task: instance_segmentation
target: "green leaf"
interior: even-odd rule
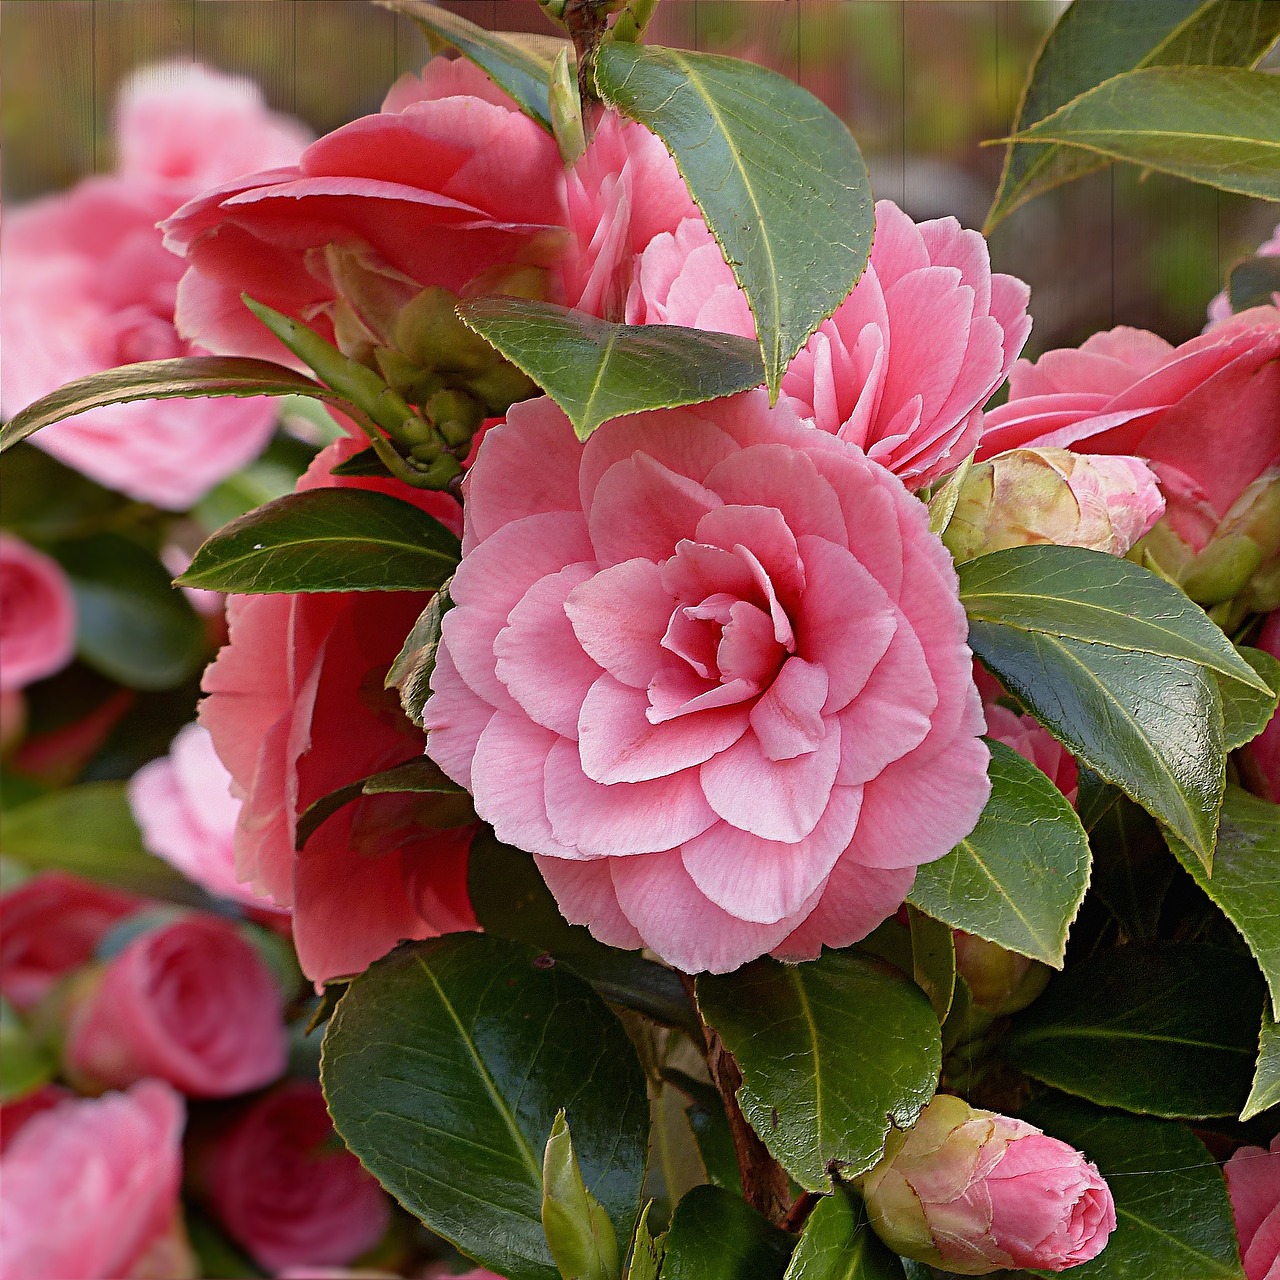
[[[146,851],[129,806],[125,782],[93,782],[49,793],[3,813],[3,852],[31,870],[60,869],[143,895],[187,902],[199,900],[200,894],[170,865]]]
[[[1254,962],[1243,954],[1191,944],[1133,945],[1102,952],[1068,969],[1016,1022],[1003,1043],[1004,1056],[1029,1075],[1064,1091],[1102,1105],[1158,1116],[1200,1118],[1238,1114],[1249,1091],[1265,988]]]
[[[913,975],[916,982],[927,995],[940,1024],[945,1021],[953,1000],[957,973],[954,937],[950,926],[924,913],[909,903],[907,907],[912,947]]]
[[[100,530],[119,517],[128,500],[122,495],[102,487],[61,463],[35,445],[23,444],[8,453],[3,470],[4,499],[0,512],[0,524],[28,540],[39,543],[76,537]]]
[[[738,1062],[744,1081],[737,1095],[743,1113],[773,1155],[803,1188],[819,1192],[830,1187],[832,1169],[850,1177],[868,1169],[882,1154],[890,1125],[910,1128],[935,1091],[940,1071],[941,1047],[938,1021],[921,989],[892,966],[855,952],[825,951],[815,962],[789,966],[765,957],[725,976],[701,975],[696,982],[699,1008]]]
[[[651,1201],[645,1205],[637,1224],[631,1258],[627,1273],[627,1280],[659,1280],[665,1251],[664,1237],[660,1236],[655,1240],[648,1227],[648,1217],[653,1205]]]
[[[36,1041],[7,1000],[0,999],[0,1104],[8,1104],[33,1092],[53,1078],[57,1071],[57,1063]]]
[[[679,1202],[664,1241],[665,1253],[661,1274],[662,1280],[783,1280],[794,1243],[793,1237],[773,1226],[745,1201],[720,1187],[702,1186],[691,1190]]]
[[[443,616],[453,606],[450,591],[451,577],[441,585],[412,627],[385,678],[384,687],[397,689],[404,714],[421,729],[425,704],[430,694],[429,681],[434,670],[438,647],[441,638]]]
[[[1274,1009],[1280,1010],[1280,807],[1234,787],[1228,788],[1220,819],[1218,846],[1211,875],[1175,840],[1169,846],[1206,895],[1227,915],[1244,939],[1267,980]]]
[[[1247,1121],[1280,1103],[1280,1025],[1265,1012],[1259,1036],[1258,1055],[1249,1096],[1240,1114],[1241,1121]]]
[[[533,39],[487,31],[464,18],[423,0],[376,0],[381,6],[412,18],[428,35],[453,47],[468,60],[480,67],[493,81],[516,101],[524,112],[550,133],[551,127],[549,97],[550,75],[556,51],[564,42],[548,38]]]
[[[183,594],[172,587],[169,573],[151,552],[119,534],[101,533],[96,536],[57,544],[51,551],[70,579],[77,610],[77,654],[89,665],[113,679],[139,690],[171,689],[198,671],[208,656],[205,627]]]
[[[1069,1099],[1044,1099],[1024,1109],[1023,1118],[1084,1152],[1108,1181],[1116,1205],[1117,1227],[1099,1257],[1071,1269],[1073,1280],[1228,1280],[1243,1280],[1232,1214],[1222,1175],[1206,1148],[1181,1123],[1105,1112]]]
[[[570,419],[579,438],[585,440],[604,420],[648,410],[696,404],[759,386],[764,376],[755,346],[746,339],[730,335],[663,325],[637,326],[613,323],[549,303],[510,298],[480,298],[461,303],[457,312],[464,322],[546,391]]]
[[[595,81],[605,102],[646,126],[663,140],[746,295],[756,322],[767,384],[775,399],[786,364],[853,288],[868,260],[874,226],[872,197],[865,163],[845,125],[813,96],[784,76],[747,62],[718,56],[608,41],[598,52]]]
[[[935,488],[928,501],[930,532],[942,537],[949,526],[959,502],[964,484],[973,466],[975,454],[971,454]]]
[[[1267,687],[1266,694],[1251,685],[1223,678],[1219,681],[1224,713],[1224,741],[1228,751],[1235,750],[1249,742],[1265,729],[1277,707],[1277,695],[1280,691],[1280,662],[1269,653],[1252,647],[1243,646],[1237,651]]]
[[[619,1280],[619,1253],[616,1233],[605,1211],[585,1187],[564,1111],[560,1110],[556,1117],[544,1150],[542,1220],[548,1246],[564,1280]]]
[[[843,1185],[837,1185],[831,1195],[823,1197],[806,1222],[801,1238],[792,1256],[785,1280],[903,1280],[902,1262],[878,1238],[869,1225],[865,1209],[859,1198]]]
[[[990,742],[992,794],[973,832],[944,858],[919,868],[909,901],[925,913],[952,926],[1058,968],[1062,966],[1068,930],[1082,902],[1089,879],[1089,843],[1075,811],[1046,775],[1003,743]]]
[[[1247,258],[1233,266],[1229,274],[1227,291],[1232,311],[1236,313],[1259,306],[1273,305],[1273,295],[1280,292],[1280,258],[1273,255]]]
[[[1076,97],[1115,75],[1138,67],[1199,64],[1253,67],[1280,33],[1280,9],[1262,0],[1174,0],[1079,0],[1064,11],[1041,48],[1023,91],[1013,129],[1014,133],[1034,125]],[[998,222],[1035,195],[1106,165],[1106,159],[1055,145],[1010,145],[1007,149],[1000,187],[984,228],[988,235]]]
[[[664,1068],[661,1073],[663,1080],[683,1093],[690,1100],[686,1112],[708,1182],[737,1194],[742,1193],[741,1178],[732,1135],[721,1098],[714,1086],[694,1079],[678,1069]]]
[[[452,573],[460,558],[460,545],[455,535],[437,520],[410,503],[373,491],[333,488],[291,494],[260,507],[228,525],[207,540],[179,581],[183,585],[242,593],[352,591],[427,591],[437,589]]]
[[[1224,67],[1152,67],[1119,74],[1078,97],[1043,120],[1014,136],[1013,143],[1054,142],[1113,159],[1122,160],[1225,190],[1280,201],[1280,80],[1264,72]]]
[[[474,838],[468,865],[469,897],[478,921],[487,933],[527,943],[565,963],[593,986],[602,999],[631,1009],[668,1026],[679,1027],[701,1041],[701,1027],[679,977],[672,969],[643,958],[639,952],[621,951],[598,942],[585,928],[565,922],[531,855],[498,841],[487,826]]]
[[[46,426],[92,408],[148,399],[304,394],[332,399],[326,390],[299,373],[269,361],[239,357],[203,356],[145,362],[117,367],[73,381],[28,406],[0,428],[0,453]]]
[[[1156,937],[1164,900],[1177,872],[1157,824],[1139,807],[1121,795],[1099,819],[1091,834],[1093,853],[1091,887],[1130,938],[1142,942]]]
[[[479,1263],[512,1280],[560,1280],[542,1231],[542,1149],[559,1110],[564,1109],[573,1128],[576,1152],[587,1191],[604,1207],[620,1239],[630,1239],[643,1185],[648,1122],[645,1079],[625,1031],[590,988],[562,966],[543,966],[534,948],[487,935],[459,934],[401,947],[352,981],[328,1026],[322,1057],[322,1081],[336,1128],[361,1161],[408,1210]]]

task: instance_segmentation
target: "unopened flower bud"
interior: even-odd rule
[[[871,1227],[894,1251],[960,1275],[981,1275],[1004,1269],[1030,1268],[1059,1272],[1097,1256],[1117,1223],[1110,1188],[1083,1154],[1025,1122],[974,1108],[960,1098],[939,1094],[931,1101],[913,1130],[892,1133],[883,1159],[861,1181]]]
[[[452,447],[462,446],[468,443],[483,420],[484,414],[480,405],[467,393],[454,389],[445,389],[436,393],[426,405],[426,411],[445,441]]]
[[[387,343],[397,316],[419,291],[420,287],[415,281],[389,265],[370,246],[329,243],[322,247],[308,250],[305,259],[308,271],[336,294],[336,300],[329,308],[339,349],[352,358],[371,364],[370,353],[374,345]]]
[[[973,1003],[983,1011],[997,1017],[1003,1017],[1025,1008],[1041,994],[1047,985],[1051,972],[1048,966],[962,931],[955,931],[954,938],[957,972],[967,983]]]
[[[1157,520],[1165,507],[1154,475],[1140,460],[1131,457],[1075,454],[1063,448],[1014,449],[973,467],[965,481],[952,519],[942,538],[959,562],[1003,548],[1046,543],[1082,547],[1122,556]]]
[[[466,326],[456,313],[457,296],[441,286],[432,286],[419,292],[397,316],[392,335],[392,344],[414,364],[425,369],[473,374],[479,374],[501,359],[491,346]]]

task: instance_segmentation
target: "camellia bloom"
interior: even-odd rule
[[[76,608],[67,577],[57,563],[12,534],[0,533],[0,693],[10,693],[62,669],[73,657],[76,632]]]
[[[1095,1257],[1117,1225],[1111,1192],[1095,1166],[1076,1150],[1025,1122],[973,1108],[961,1098],[939,1094],[928,1104],[914,1129],[891,1132],[884,1157],[861,1181],[872,1229],[896,1252],[962,1275],[983,1275],[1003,1269],[1024,1268],[1061,1271]]]
[[[370,1249],[382,1238],[390,1219],[389,1201],[375,1180],[362,1168],[357,1158],[337,1143],[319,1084],[293,1079],[257,1099],[224,1130],[204,1144],[195,1161],[194,1176],[204,1188],[210,1208],[228,1232],[262,1267],[273,1273],[288,1267],[343,1265]]]
[[[124,1087],[146,1077],[162,1078],[192,1097],[225,1097],[258,1088],[276,1079],[284,1070],[287,1053],[282,992],[267,962],[231,922],[211,915],[193,914],[147,931],[128,943],[99,970],[82,975],[70,999],[64,1045],[64,1063],[71,1078],[93,1087]]]
[[[398,943],[476,927],[466,890],[467,859],[474,827],[436,830],[416,821],[417,799],[411,795],[362,797],[338,810],[311,835],[300,855],[295,850],[298,817],[309,805],[340,788],[423,753],[423,736],[402,713],[396,694],[383,688],[384,675],[429,596],[412,593],[365,592],[232,596],[227,607],[231,639],[205,673],[199,721],[207,727],[242,803],[235,834],[236,876],[293,913],[294,938],[303,971],[315,981],[359,972]],[[345,437],[321,453],[298,485],[299,490],[338,485],[383,491],[416,503],[442,522],[458,525],[458,505],[448,494],[412,489],[383,480],[333,477],[329,469],[360,451],[360,442]]]
[[[43,1084],[33,1091],[13,1100],[0,1103],[0,1155],[5,1151],[30,1119],[75,1096],[70,1090],[56,1084]]]
[[[125,1093],[65,1101],[28,1121],[5,1150],[0,1168],[5,1193],[0,1200],[0,1260],[6,1280],[175,1280],[197,1274],[183,1231],[178,1197],[181,1174],[182,1099],[163,1082],[147,1079]]]
[[[132,362],[201,353],[175,333],[173,312],[184,264],[163,248],[157,224],[203,187],[255,168],[293,162],[308,138],[301,126],[267,111],[254,84],[182,63],[146,71],[123,88],[117,120],[121,167],[116,174],[88,178],[69,191],[7,213],[4,224],[3,411],[7,417],[71,380]],[[140,401],[97,408],[41,430],[33,442],[70,466],[131,497],[182,510],[259,453],[272,432],[276,410],[269,399]]]
[[[274,909],[272,902],[238,881],[235,868],[234,835],[241,805],[230,793],[232,778],[217,756],[208,731],[196,723],[183,728],[172,742],[170,754],[147,763],[132,776],[128,787],[129,804],[147,847],[215,896],[234,899],[246,905]]]
[[[431,758],[473,793],[477,810],[504,840],[533,853],[564,914],[613,946],[647,946],[680,969],[726,972],[766,952],[795,960],[860,939],[900,905],[921,862],[942,856],[973,828],[989,792],[982,721],[952,560],[927,527],[927,512],[891,474],[833,435],[814,431],[759,391],[689,409],[643,413],[606,423],[582,446],[562,413],[548,399],[522,403],[485,436],[467,480],[466,530],[425,715]]]
[[[1271,1141],[1269,1151],[1258,1147],[1242,1147],[1227,1161],[1224,1170],[1236,1226],[1246,1280],[1280,1280],[1280,1135]]]
[[[0,993],[17,1008],[24,1011],[38,1003],[58,980],[91,961],[100,942],[117,923],[144,905],[137,898],[60,871],[50,870],[36,874],[0,896]]]

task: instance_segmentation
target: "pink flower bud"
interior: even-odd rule
[[[864,1177],[862,1189],[872,1227],[898,1253],[963,1275],[981,1275],[1009,1267],[1061,1271],[1097,1256],[1117,1222],[1111,1193],[1095,1166],[1066,1144],[1021,1121],[971,1107],[960,1098],[938,1094],[912,1130],[891,1135],[884,1158]]]
[[[0,692],[12,692],[56,672],[70,661],[74,648],[77,615],[68,580],[58,564],[13,535],[0,534],[0,645],[4,651],[0,661]]]
[[[1241,1147],[1226,1163],[1224,1170],[1235,1221],[1246,1280],[1276,1280],[1280,1275],[1280,1135],[1271,1141],[1270,1151],[1257,1147]]]

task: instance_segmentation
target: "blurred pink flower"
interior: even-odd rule
[[[1269,1152],[1259,1147],[1243,1146],[1227,1161],[1224,1170],[1235,1221],[1246,1280],[1280,1280],[1280,1135],[1271,1141]]]
[[[1233,313],[1228,293],[1225,289],[1212,299],[1208,308],[1209,328],[1230,318]],[[1280,225],[1278,223],[1272,236],[1257,248],[1254,255],[1263,257],[1280,256]],[[1280,293],[1272,293],[1272,303],[1280,308]]]
[[[1078,767],[1074,757],[1030,715],[1021,715],[1000,705],[991,704],[984,706],[988,736],[1009,746],[1044,772],[1074,807],[1078,791]]]
[[[9,694],[58,671],[72,659],[75,646],[77,611],[68,578],[57,563],[14,535],[0,532],[0,693]]]
[[[141,933],[98,970],[80,976],[69,1001],[63,1059],[71,1079],[92,1087],[124,1087],[146,1077],[158,1077],[194,1097],[227,1097],[261,1087],[282,1075],[287,1053],[282,992],[272,971],[257,950],[230,921],[206,914],[191,914]]]
[[[0,1159],[4,1193],[0,1201],[0,1268],[7,1280],[175,1280],[197,1274],[184,1233],[178,1198],[181,1173],[181,1137],[184,1121],[183,1100],[162,1081],[144,1080],[125,1093],[111,1093],[100,1098],[67,1100],[28,1121]]]
[[[69,1090],[59,1085],[47,1083],[20,1097],[0,1103],[0,1155],[6,1150],[29,1120],[66,1100],[76,1096]]]
[[[477,810],[505,841],[532,852],[566,916],[614,946],[647,946],[683,970],[726,972],[766,952],[797,960],[862,937],[900,906],[919,863],[941,857],[972,829],[989,792],[981,717],[952,560],[927,527],[926,511],[891,474],[836,437],[812,430],[761,391],[688,409],[633,415],[605,424],[582,446],[562,413],[548,399],[524,402],[487,434],[468,477],[463,561],[455,576],[426,715],[428,751],[448,774],[473,792]]]

